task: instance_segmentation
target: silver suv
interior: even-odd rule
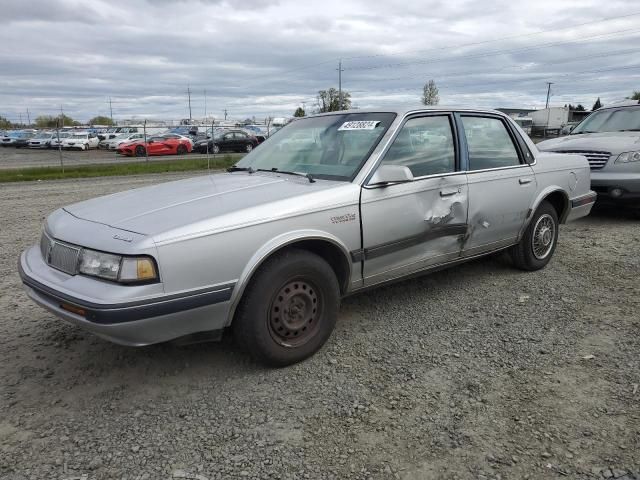
[[[591,188],[598,193],[598,202],[629,206],[640,210],[640,101],[630,101],[623,105],[618,105],[600,109],[587,117],[568,136],[542,142],[537,145],[538,150],[563,153],[575,153],[587,157],[591,170]]]

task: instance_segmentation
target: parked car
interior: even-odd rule
[[[56,132],[45,131],[41,131],[36,134],[29,140],[28,145],[29,148],[52,148],[52,142],[57,139]]]
[[[62,148],[63,143],[65,139],[66,139],[70,136],[72,132],[66,131],[59,131],[61,132],[56,132],[56,134],[52,140],[51,141],[51,148],[53,148],[57,149]]]
[[[0,144],[3,146],[11,146],[19,148],[27,145],[29,140],[31,139],[34,133],[31,131],[9,131],[5,136],[0,139]]]
[[[127,133],[123,134],[118,134],[113,138],[100,141],[97,147],[101,149],[113,150],[117,150],[120,145],[126,143],[133,141],[140,140],[144,140],[144,134],[140,133]]]
[[[29,146],[30,140],[36,136],[36,131],[22,131],[19,135],[15,137],[12,146],[19,148],[24,148]]]
[[[175,134],[166,134],[152,137],[145,143],[143,138],[118,145],[117,153],[128,156],[145,156],[148,152],[148,155],[181,155],[192,151],[192,143],[190,139],[181,135]]]
[[[537,145],[540,150],[549,152],[568,153],[583,155],[588,159],[591,170],[591,188],[598,193],[598,203],[606,203],[630,207],[640,212],[640,104],[636,100],[625,105],[612,106],[599,109],[583,120],[568,136],[544,141]]]
[[[227,130],[220,132],[214,132],[214,137],[198,141],[194,145],[194,151],[206,154],[207,148],[209,152],[218,153],[222,151],[251,152],[260,142],[253,136],[241,130]]]
[[[589,188],[589,164],[583,156],[542,153],[508,116],[496,111],[431,108],[411,110],[353,110],[312,116],[292,122],[226,172],[166,183],[85,201],[56,210],[46,219],[40,243],[21,253],[19,271],[30,298],[54,314],[111,341],[126,345],[146,345],[178,338],[216,338],[230,326],[238,342],[260,362],[281,366],[300,361],[316,352],[330,336],[336,322],[341,297],[375,286],[453,265],[506,249],[519,269],[537,270],[547,266],[557,248],[559,225],[589,214],[596,195]],[[436,148],[425,142],[412,142],[417,132],[434,130],[445,134],[449,141]],[[287,141],[292,135],[310,139],[307,143]]]
[[[93,133],[83,132],[72,132],[67,137],[62,140],[62,148],[66,149],[70,149],[87,150],[98,147],[99,141],[97,135]]]

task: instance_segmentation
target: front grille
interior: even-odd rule
[[[559,153],[576,154],[585,156],[589,163],[591,170],[598,170],[603,168],[607,163],[611,156],[611,152],[595,151],[589,151],[573,150],[571,151],[566,151],[556,152]]]
[[[76,275],[78,266],[78,259],[80,252],[80,248],[73,246],[51,239],[47,234],[43,233],[40,244],[40,247],[43,258],[48,265],[71,275]]]

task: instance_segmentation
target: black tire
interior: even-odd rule
[[[135,149],[135,156],[140,157],[145,156],[146,154],[146,150],[144,146],[140,145],[137,145]]]
[[[529,224],[519,244],[512,247],[509,251],[513,263],[517,268],[528,271],[534,271],[544,268],[550,261],[555,251],[557,244],[559,229],[558,215],[554,207],[548,201],[543,201],[533,215]]]
[[[253,144],[250,143],[245,146],[245,151],[246,153],[250,153],[253,149]]]
[[[185,145],[179,144],[176,151],[177,155],[184,155],[186,152],[187,154],[187,148]]]
[[[281,367],[303,361],[321,348],[330,336],[336,323],[340,302],[340,294],[338,282],[334,272],[325,260],[313,253],[297,249],[290,249],[273,256],[260,267],[251,280],[237,309],[233,324],[234,337],[237,343],[257,361],[268,366]]]
[[[221,150],[219,146],[220,145],[214,144],[212,150],[213,153],[216,154],[220,153]]]

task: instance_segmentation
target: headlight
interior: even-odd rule
[[[146,256],[138,257],[124,257],[117,255],[95,251],[88,249],[82,249],[78,271],[83,274],[118,282],[125,283],[145,282],[157,280],[158,278],[155,262],[151,258]]]
[[[640,160],[640,151],[633,151],[631,152],[625,152],[620,154],[615,161],[615,163],[620,163],[639,162]]]

